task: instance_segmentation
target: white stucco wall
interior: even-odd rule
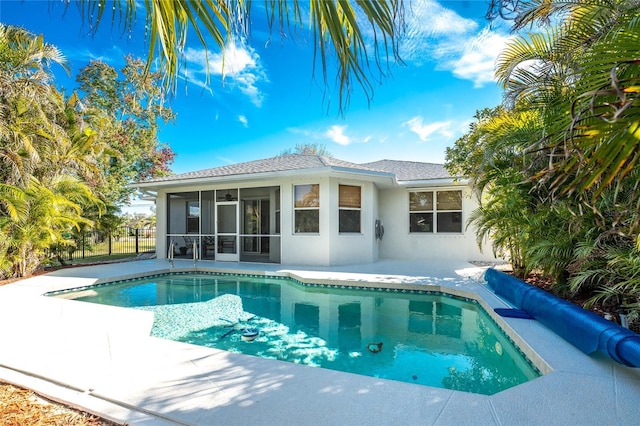
[[[480,260],[490,261],[495,260],[490,246],[485,245],[482,251],[478,248],[474,227],[465,228],[470,214],[477,207],[477,202],[469,187],[449,186],[436,188],[424,187],[419,189],[432,190],[463,189],[462,233],[409,233],[409,189],[405,188],[384,189],[379,192],[379,200],[380,216],[383,221],[385,228],[384,238],[380,245],[380,258],[399,259],[454,259],[467,261]]]
[[[490,246],[486,246],[482,254],[477,246],[475,233],[472,228],[464,229],[469,215],[478,205],[469,188],[463,187],[463,233],[436,234],[432,233],[409,233],[409,192],[407,188],[380,189],[371,180],[361,179],[354,175],[336,176],[319,175],[304,177],[290,176],[285,178],[214,185],[187,186],[158,192],[157,207],[157,257],[166,258],[167,192],[209,191],[213,189],[265,187],[280,187],[281,204],[280,263],[286,265],[324,266],[374,262],[380,259],[426,259],[494,260]],[[320,184],[320,232],[304,234],[294,232],[294,185]],[[361,233],[339,234],[338,188],[340,184],[360,186],[362,190]],[[374,225],[376,218],[384,222],[385,233],[382,241],[376,240]],[[185,222],[185,207],[172,208],[172,214],[180,216],[177,221]],[[427,190],[442,189],[461,189],[461,187],[450,186],[435,188],[422,188]]]
[[[331,249],[330,256],[331,265],[339,265],[353,263],[370,263],[377,260],[377,246],[375,241],[374,224],[377,212],[376,197],[377,188],[370,182],[340,179],[332,179],[330,183],[331,191],[330,208],[328,212],[330,224],[330,245]],[[359,233],[339,233],[339,185],[349,185],[361,187],[361,229]]]
[[[359,180],[331,177],[318,178],[290,179],[282,183],[281,191],[282,195],[282,252],[281,263],[292,265],[311,265],[324,266],[374,262],[377,258],[377,250],[373,226],[377,211],[377,191],[373,183]],[[303,234],[294,232],[293,187],[304,184],[320,184],[320,232],[316,234]],[[338,189],[339,185],[361,186],[361,233],[339,233],[339,218]]]
[[[168,252],[167,240],[166,236],[167,232],[167,209],[166,194],[159,192],[155,202],[156,206],[156,257],[160,259],[166,259]]]
[[[323,266],[329,264],[329,234],[330,224],[326,213],[330,204],[329,185],[329,177],[290,179],[281,182],[281,219],[281,236],[282,240],[281,253],[281,263],[292,265],[314,265]],[[294,185],[305,185],[307,184],[319,184],[320,206],[319,233],[294,233]]]

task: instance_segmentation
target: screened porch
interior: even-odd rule
[[[167,193],[167,244],[169,257],[205,260],[279,263],[280,263],[281,244],[280,233],[280,188],[276,186],[248,188],[227,188],[185,192]]]

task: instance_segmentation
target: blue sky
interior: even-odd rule
[[[509,37],[508,29],[495,23],[491,26],[484,18],[487,6],[485,1],[439,1],[417,0],[408,3],[407,30],[400,51],[405,65],[391,64],[391,75],[376,86],[373,99],[369,106],[361,89],[355,87],[345,116],[339,114],[334,86],[324,89],[319,71],[313,80],[313,48],[310,34],[302,29],[297,36],[283,39],[276,33],[270,40],[262,11],[257,8],[252,12],[253,28],[249,40],[237,40],[228,46],[223,73],[219,52],[211,52],[209,59],[211,74],[209,87],[204,87],[205,60],[202,48],[195,37],[190,37],[185,54],[186,66],[171,105],[177,116],[175,123],[162,126],[159,138],[177,153],[172,169],[177,173],[270,157],[301,143],[323,143],[333,155],[341,159],[358,163],[386,159],[443,162],[445,149],[466,131],[476,110],[497,105],[501,100],[501,92],[493,77],[494,61]],[[43,34],[46,42],[56,45],[70,61],[72,77],[56,72],[56,85],[73,90],[75,74],[92,59],[100,59],[116,67],[124,63],[123,56],[130,53],[147,58],[142,13],[134,29],[124,33],[107,19],[101,25],[97,34],[92,37],[88,23],[82,23],[74,2],[64,14],[65,0],[42,1],[38,0],[11,1],[1,0],[0,5],[0,22],[23,27],[36,34]]]

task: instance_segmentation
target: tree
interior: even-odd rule
[[[174,113],[166,104],[165,96],[161,86],[162,75],[158,72],[145,73],[143,61],[128,56],[124,67],[119,72],[111,66],[100,61],[93,61],[86,67],[81,70],[77,78],[79,89],[83,94],[78,103],[82,108],[77,108],[84,122],[94,130],[96,139],[105,145],[105,153],[98,165],[102,181],[96,183],[97,190],[104,199],[115,205],[121,205],[128,202],[134,191],[127,186],[131,182],[167,175],[174,156],[173,150],[158,141],[158,130],[159,122],[168,122],[174,118]]]
[[[304,155],[317,155],[329,157],[333,157],[333,156],[324,144],[312,143],[307,143],[305,144],[298,144],[293,148],[286,149],[280,152],[277,156],[283,156],[299,154]]]
[[[64,59],[56,48],[43,42],[42,37],[36,37],[22,29],[0,25],[0,133],[0,236],[0,269],[4,275],[25,276],[40,265],[50,246],[71,244],[65,237],[71,230],[89,221],[82,216],[83,206],[93,205],[100,210],[103,206],[83,179],[92,167],[87,161],[91,156],[79,132],[71,131],[68,105],[63,96],[51,85],[52,77],[50,66],[54,64],[64,65]]]
[[[481,111],[469,134],[460,139],[447,155],[449,169],[469,175],[486,192],[480,208],[472,217],[482,235],[491,234],[496,245],[509,248],[516,273],[536,268],[552,278],[555,290],[579,294],[593,302],[610,304],[606,309],[613,313],[619,307],[629,310],[630,318],[640,318],[640,287],[638,283],[640,231],[639,111],[640,49],[637,43],[640,3],[625,1],[502,0],[494,2],[493,12],[514,19],[514,29],[522,29],[534,23],[544,24],[541,31],[518,35],[502,53],[497,64],[497,75],[505,90],[506,102],[501,109]]]
[[[45,43],[42,37],[33,35],[21,28],[0,24],[0,182],[24,186],[28,184],[30,175],[43,158],[41,154],[61,132],[60,125],[56,120],[63,105],[63,98],[50,84],[53,77],[49,70],[50,65],[56,64],[66,68],[66,62],[63,56],[55,47]]]
[[[73,245],[73,241],[68,237],[73,228],[79,228],[80,224],[90,224],[89,220],[82,217],[82,204],[98,202],[88,186],[69,176],[59,176],[45,185],[33,178],[23,190],[16,192],[19,196],[12,200],[5,199],[4,204],[19,202],[18,214],[0,216],[0,232],[5,235],[3,259],[5,259],[3,268],[6,275],[22,277],[28,275],[39,267],[51,246],[68,247]]]
[[[536,193],[531,192],[531,187],[524,166],[523,147],[526,147],[532,135],[536,135],[541,130],[539,116],[529,111],[511,111],[501,108],[480,110],[476,115],[476,122],[470,126],[470,132],[456,141],[453,147],[447,148],[445,165],[452,174],[466,176],[474,182],[481,206],[470,215],[468,223],[476,225],[478,243],[481,247],[484,238],[490,238],[495,253],[503,255],[509,259],[517,275],[525,276],[531,269],[526,249],[531,242],[532,218],[535,214],[539,201]]]
[[[360,85],[368,99],[372,98],[375,85],[371,80],[383,77],[385,73],[383,63],[391,57],[399,62],[398,47],[404,23],[404,0],[371,1],[331,0],[290,1],[266,0],[264,6],[267,21],[271,30],[275,30],[283,37],[287,34],[294,37],[300,29],[306,29],[308,17],[313,37],[314,55],[314,64],[319,63],[324,84],[328,85],[330,59],[337,62],[336,76],[339,98],[339,109],[343,110],[355,85]],[[148,29],[149,47],[146,70],[150,69],[154,59],[159,60],[159,65],[166,75],[166,86],[172,88],[176,85],[181,57],[190,31],[196,36],[205,49],[209,49],[209,38],[213,39],[214,45],[224,53],[227,44],[237,38],[247,38],[251,32],[253,1],[190,0],[174,0],[170,1],[144,1],[146,24]],[[104,19],[105,13],[114,20],[119,16],[127,28],[131,28],[136,19],[137,5],[136,0],[77,0],[83,16],[95,31]],[[365,34],[372,34],[372,40],[365,38]]]
[[[508,2],[516,13],[516,29],[536,22],[561,21],[558,25],[544,34],[527,34],[519,36],[502,54],[497,67],[497,75],[511,97],[544,111],[546,127],[544,135],[530,148],[546,152],[549,166],[536,177],[541,183],[549,186],[556,195],[573,194],[583,197],[590,192],[590,204],[608,188],[619,184],[638,166],[640,147],[640,49],[637,42],[637,35],[640,31],[640,2],[624,0],[599,1],[536,0],[529,2]]]

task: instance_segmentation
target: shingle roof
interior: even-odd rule
[[[294,154],[234,164],[169,176],[154,179],[146,182],[167,182],[177,180],[223,177],[264,173],[270,173],[282,171],[326,168],[335,167],[357,171],[396,174],[398,181],[426,180],[451,177],[441,164],[411,162],[407,161],[385,160],[370,163],[360,164],[353,163],[326,156]]]
[[[375,162],[365,163],[364,166],[377,170],[395,174],[398,181],[409,181],[426,180],[448,178],[453,178],[446,169],[443,164],[416,162],[410,161],[388,160],[381,160]]]
[[[338,167],[357,170],[376,171],[376,170],[364,166],[330,157],[315,155],[302,155],[294,154],[234,164],[159,178],[154,179],[149,182],[157,182],[177,180],[232,176],[293,170],[311,169],[331,167]]]

